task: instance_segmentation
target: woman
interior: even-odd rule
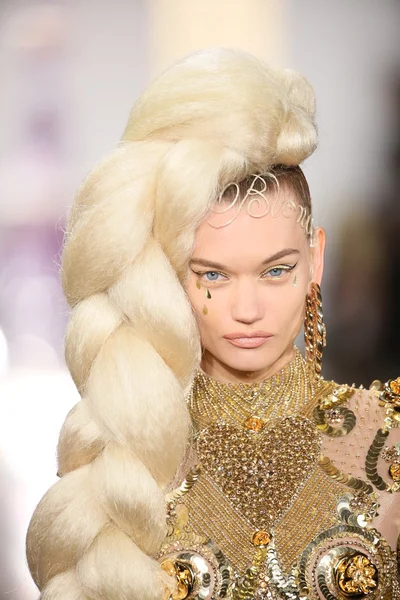
[[[65,342],[67,363],[83,399],[71,410],[61,431],[58,451],[60,480],[49,490],[35,511],[28,533],[27,547],[30,570],[45,600],[154,600],[160,598],[400,598],[395,557],[400,515],[398,496],[400,461],[398,447],[400,380],[375,385],[368,391],[324,381],[320,373],[325,334],[320,294],[325,238],[322,228],[313,229],[309,188],[299,165],[316,147],[313,91],[305,80],[294,72],[272,69],[240,51],[214,50],[200,52],[173,66],[148,88],[134,107],[120,146],[91,173],[78,193],[70,216],[62,268],[64,292],[73,310]],[[306,360],[293,345],[305,316]]]

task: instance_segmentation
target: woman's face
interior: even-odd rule
[[[209,375],[227,381],[255,381],[272,375],[285,365],[293,356],[293,343],[303,324],[306,296],[311,280],[320,283],[323,267],[324,231],[317,229],[315,246],[311,248],[304,229],[296,220],[297,213],[289,217],[265,215],[259,218],[249,215],[245,205],[232,222],[221,228],[212,227],[213,216],[206,218],[197,231],[186,290],[197,318],[203,347],[202,368]],[[282,186],[279,195],[282,202],[293,200],[298,204],[292,191]],[[223,214],[225,223],[236,214],[237,206]]]

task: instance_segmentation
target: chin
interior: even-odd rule
[[[242,349],[235,353],[235,356],[225,356],[225,360],[223,362],[230,368],[240,371],[254,372],[267,369],[280,357],[274,352],[261,352],[256,349]]]

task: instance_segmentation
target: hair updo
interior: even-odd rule
[[[296,166],[313,152],[317,142],[314,120],[314,93],[305,79],[291,71],[271,68],[245,52],[221,49],[197,52],[170,68],[145,91],[133,108],[120,145],[94,169],[80,187],[70,212],[62,261],[63,290],[72,310],[65,341],[67,364],[82,399],[69,413],[61,431],[58,449],[59,481],[50,488],[34,512],[27,535],[28,566],[44,600],[161,600],[166,577],[154,557],[166,536],[165,492],[180,464],[188,443],[190,424],[185,397],[200,356],[200,340],[191,307],[181,284],[187,272],[196,229],[209,212],[221,190],[231,181],[240,181],[253,173],[268,173],[272,165]]]

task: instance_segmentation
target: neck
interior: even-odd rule
[[[279,371],[260,382],[229,382],[218,380],[199,370],[194,379],[192,387],[188,396],[188,406],[195,429],[199,430],[209,426],[212,422],[216,423],[223,422],[242,427],[253,417],[264,425],[271,420],[285,417],[292,414],[303,414],[310,417],[315,405],[314,399],[316,391],[316,385],[320,385],[310,373],[307,365],[299,350],[294,349],[294,358]]]
[[[255,371],[246,371],[235,369],[224,363],[216,357],[211,354],[206,350],[204,351],[200,365],[202,370],[210,377],[222,382],[233,383],[248,383],[248,384],[260,382],[273,376],[277,373],[294,358],[295,350],[291,345],[275,362],[260,369]]]

